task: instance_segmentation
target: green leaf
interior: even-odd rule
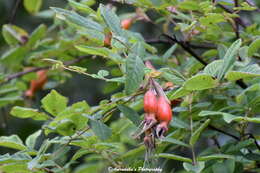
[[[0,139],[0,146],[1,146],[14,149],[19,150],[26,150],[27,148],[23,143],[21,139],[16,135],[13,135],[9,136],[1,136]]]
[[[233,159],[229,159],[227,160],[222,162],[218,162],[213,165],[212,167],[213,173],[233,173],[235,168],[235,161]]]
[[[40,9],[42,5],[42,0],[23,0],[23,4],[25,8],[28,12],[32,14],[36,14]]]
[[[79,30],[78,33],[83,36],[87,38],[88,39],[87,42],[89,45],[96,46],[103,46],[104,44],[105,37],[104,33],[98,32],[96,30],[88,29],[84,29],[84,31]]]
[[[46,25],[42,24],[36,28],[32,33],[30,37],[28,42],[27,43],[28,46],[31,47],[35,46],[35,44],[39,41],[45,36],[47,29]]]
[[[56,116],[62,111],[66,108],[68,100],[67,98],[59,94],[57,91],[53,90],[50,93],[44,97],[41,101],[43,107],[46,111],[54,116]]]
[[[251,57],[254,55],[255,52],[256,54],[260,47],[260,38],[259,38],[255,40],[249,45],[248,52],[248,56]]]
[[[184,76],[179,72],[176,70],[172,68],[171,69],[167,68],[163,68],[159,70],[162,72],[161,76],[167,80],[173,83],[174,84],[178,85],[182,85],[185,81],[186,80]]]
[[[187,10],[199,10],[199,4],[196,2],[189,0],[185,0],[187,1],[183,1],[178,4],[178,6],[180,9]]]
[[[252,144],[254,144],[254,139],[248,139],[243,141],[237,142],[236,141],[235,145],[231,145],[225,152],[230,153],[238,151],[242,149],[243,148],[245,148]]]
[[[109,75],[109,72],[106,70],[99,70],[97,74],[97,75],[101,77],[105,77]]]
[[[183,87],[179,88],[178,90],[174,90],[170,92],[167,94],[169,99],[172,100],[182,97],[187,95],[192,91],[187,90]]]
[[[28,137],[27,138],[25,142],[26,145],[29,149],[34,150],[35,148],[38,137],[41,135],[42,131],[43,130],[40,130],[36,131],[36,132],[32,134]]]
[[[244,121],[245,122],[260,123],[260,118],[252,118],[237,116],[235,116],[231,114],[225,114],[224,116],[223,114],[223,119],[228,123],[233,122],[231,121],[242,122]]]
[[[165,61],[172,56],[173,53],[176,49],[178,45],[177,44],[173,44],[175,45],[171,46],[171,48],[170,48],[164,53],[162,57],[164,61]]]
[[[106,125],[100,121],[95,120],[91,120],[90,122],[91,124],[91,128],[97,137],[98,136],[101,140],[105,140],[109,138],[112,134],[112,132],[110,128]]]
[[[75,25],[76,26],[80,27],[80,29],[84,29],[85,28],[95,30],[95,31],[103,33],[103,26],[96,22],[88,18],[82,16],[73,11],[65,10],[64,9],[51,7],[51,9],[55,11],[58,15],[57,16],[59,19],[64,20],[70,23]]]
[[[225,22],[225,19],[223,14],[217,13],[207,13],[206,17],[202,17],[198,20],[202,23],[201,24],[206,26],[219,23],[221,22]]]
[[[188,129],[189,128],[189,124],[188,124],[184,121],[179,118],[178,119],[175,115],[170,123],[171,126],[177,128]]]
[[[174,144],[183,146],[188,148],[191,147],[187,144],[181,141],[170,137],[165,137],[167,138],[163,138],[162,141],[163,142],[168,142]]]
[[[260,67],[256,64],[252,64],[240,69],[241,70],[235,71],[230,71],[226,74],[225,78],[226,78],[231,81],[235,81],[235,80],[251,78],[256,77],[260,77]]]
[[[9,153],[2,155],[0,155],[0,169],[0,171],[2,167],[1,166],[4,165],[8,165],[3,163],[9,163],[7,164],[14,163],[23,162],[27,162],[33,158],[29,157],[31,156],[27,154],[22,152],[16,152],[15,154],[11,155]]]
[[[254,118],[246,117],[236,116],[228,113],[216,111],[201,111],[199,114],[199,116],[205,116],[218,115],[222,115],[224,120],[228,123],[232,122],[233,121],[242,122],[240,121],[251,122],[256,123],[260,123],[260,118],[256,118],[258,117]]]
[[[216,76],[218,75],[220,71],[222,66],[223,66],[223,60],[217,60],[213,61],[204,68],[203,72],[206,74],[208,74],[214,77],[218,77]]]
[[[125,86],[126,94],[128,94],[128,95],[136,91],[140,86],[143,80],[144,74],[144,67],[145,67],[141,59],[137,56],[133,54],[129,54],[129,55],[126,60],[126,79]]]
[[[107,7],[106,7],[102,4],[101,3],[99,7],[101,14],[101,15],[103,18],[108,27],[110,28],[112,32],[116,34],[116,35],[123,36],[123,30],[121,28],[120,20],[113,10],[112,10]]]
[[[17,173],[17,170],[19,170],[19,173],[32,173],[30,172],[32,171],[28,170],[27,165],[26,163],[18,163],[20,162],[16,163],[4,164],[0,166],[0,170],[5,172],[8,173]]]
[[[140,117],[136,111],[129,107],[124,105],[117,105],[118,109],[130,120],[137,126],[139,126],[139,125],[141,121]]]
[[[35,120],[48,120],[49,118],[49,116],[47,114],[40,112],[36,109],[28,108],[18,106],[14,106],[16,107],[13,107],[10,113],[12,115],[19,118],[31,118]]]
[[[227,51],[227,47],[225,45],[221,44],[220,43],[217,47],[218,52],[220,60],[221,59],[223,59]]]
[[[81,130],[87,126],[87,122],[88,120],[86,116],[84,116],[90,109],[89,105],[84,101],[79,102],[75,103],[74,104],[68,107],[57,115],[53,121],[48,125],[49,129],[46,129],[45,132],[47,134],[52,131],[56,131],[61,134],[64,135],[70,134],[71,136],[75,131],[76,130]]]
[[[200,172],[204,169],[205,165],[205,162],[198,162],[194,165],[189,163],[185,163],[184,161],[183,166],[185,169],[186,170],[190,172],[198,173],[202,173]]]
[[[197,130],[193,133],[190,139],[189,144],[193,146],[197,141],[199,138],[202,131],[209,125],[210,121],[210,119],[207,119]]]
[[[206,161],[216,159],[234,159],[234,156],[233,155],[221,154],[211,154],[213,155],[201,156],[197,158],[199,162],[200,161]]]
[[[24,47],[16,47],[12,48],[6,52],[2,55],[0,60],[2,64],[8,65],[9,68],[20,68],[21,64],[22,65],[21,63],[24,59],[27,53],[27,49]]]
[[[164,158],[176,160],[186,162],[190,162],[191,164],[192,160],[189,158],[183,157],[178,155],[166,153],[162,153],[158,154],[158,157],[163,157]]]
[[[23,44],[27,42],[28,37],[28,33],[26,31],[19,27],[14,25],[8,24],[4,24],[6,25],[3,25],[2,29],[2,33],[5,40],[9,45],[15,45],[19,43],[22,43]]]
[[[242,43],[241,39],[240,39],[236,41],[229,47],[229,48],[226,52],[224,58],[223,57],[224,63],[223,61],[223,66],[218,75],[218,79],[222,79],[223,77],[226,73],[228,71],[231,69],[236,59],[236,56]]]
[[[214,79],[213,78],[211,75],[205,74],[199,74],[195,76],[194,76],[186,81],[184,84],[184,89],[192,91],[197,90],[203,90],[207,89],[214,88],[218,85],[218,81]]]
[[[60,134],[64,136],[70,136],[74,134],[76,130],[76,125],[72,120],[65,118],[58,122],[55,130]]]
[[[81,45],[76,45],[78,46],[75,46],[78,50],[91,55],[100,55],[98,56],[108,57],[110,53],[111,53],[109,49],[104,47],[93,47]]]
[[[81,12],[88,14],[92,14],[92,15],[94,14],[95,16],[96,13],[93,9],[86,5],[82,3],[77,2],[73,0],[68,0],[71,7],[72,7],[80,11]]]

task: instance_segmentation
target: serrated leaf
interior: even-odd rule
[[[223,60],[216,60],[212,62],[205,67],[203,71],[205,74],[208,74],[214,77],[218,77],[217,76],[219,73],[223,65]]]
[[[23,0],[23,4],[25,8],[28,12],[32,14],[36,14],[40,9],[42,5],[42,0]]]
[[[137,56],[133,54],[129,54],[129,55],[126,60],[126,79],[125,86],[126,94],[128,94],[128,95],[136,91],[140,86],[143,80],[144,74],[144,67],[145,67],[141,59]]]
[[[0,139],[0,146],[14,149],[19,150],[24,150],[28,148],[23,144],[23,143],[21,139],[16,135],[13,135],[9,136],[1,136]]]
[[[192,160],[189,158],[183,157],[178,155],[166,153],[162,153],[158,154],[158,157],[163,157],[164,158],[176,160],[186,162],[190,162],[191,164]]]
[[[91,124],[91,128],[97,137],[98,136],[101,140],[105,140],[109,138],[112,134],[112,130],[106,125],[100,121],[95,120],[91,120],[90,123]]]
[[[51,7],[58,15],[57,17],[62,20],[64,20],[76,25],[77,26],[82,27],[80,28],[85,28],[95,30],[98,32],[104,33],[103,32],[103,26],[98,23],[94,21],[89,18],[84,17],[80,15],[73,11],[66,10],[64,9]]]
[[[91,44],[93,46],[102,46],[104,45],[105,35],[103,33],[99,32],[95,31],[97,30],[88,29],[84,29],[84,31],[79,30],[78,33],[83,36],[87,38],[88,40],[87,39],[88,44]]]
[[[108,27],[110,28],[112,32],[116,34],[116,35],[123,36],[123,30],[121,28],[120,20],[116,14],[115,14],[113,10],[112,10],[107,7],[105,7],[102,3],[99,7],[101,14],[101,15],[103,18]]]
[[[225,76],[225,78],[231,81],[235,81],[235,80],[251,78],[256,77],[260,77],[260,67],[256,64],[252,64],[254,65],[250,65],[240,69],[239,71],[229,71]]]
[[[48,120],[49,118],[50,117],[46,114],[42,112],[40,112],[36,109],[28,108],[18,106],[14,106],[16,107],[13,107],[10,113],[12,115],[19,118],[31,118],[35,120]]]
[[[67,98],[59,94],[57,91],[53,90],[49,93],[49,94],[44,97],[41,101],[43,107],[46,111],[54,116],[56,116],[66,108],[68,100]]]
[[[183,86],[184,89],[187,90],[193,91],[196,90],[203,90],[207,89],[214,88],[218,85],[218,81],[214,79],[213,78],[211,75],[205,74],[199,74],[195,76],[194,76],[186,81]]]
[[[178,85],[182,85],[185,81],[186,80],[184,76],[181,73],[174,69],[164,68],[163,68],[159,70],[163,72],[162,73],[161,76],[165,78],[167,80],[173,83],[174,84]]]
[[[137,126],[139,126],[139,125],[141,121],[140,117],[136,111],[129,107],[124,105],[117,105],[118,109],[130,120]]]
[[[224,63],[223,61],[223,66],[218,74],[218,79],[222,79],[223,77],[226,73],[228,71],[231,69],[236,59],[236,56],[240,47],[242,43],[241,39],[240,39],[236,41],[228,48],[228,49],[225,54],[224,59],[223,57]]]
[[[38,137],[41,135],[42,131],[43,130],[39,130],[29,136],[27,138],[25,142],[26,146],[30,149],[33,150],[35,147]]]
[[[220,43],[217,47],[218,52],[220,60],[221,59],[223,59],[227,51],[227,47],[225,45],[221,44]]]
[[[210,121],[210,119],[207,119],[197,130],[193,133],[190,139],[189,144],[193,146],[197,141],[199,138],[202,131],[209,125]]]

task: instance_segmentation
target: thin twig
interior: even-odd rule
[[[252,133],[246,133],[245,136],[249,136],[248,137],[253,139],[255,144],[259,151],[260,151],[260,146],[257,141],[257,140]]]
[[[198,45],[196,44],[192,44],[188,42],[186,42],[188,46],[192,48],[205,49],[213,49],[217,47],[213,45],[208,45],[202,44]],[[171,45],[173,43],[167,40],[157,39],[148,39],[147,38],[146,43],[153,44],[158,44],[162,43],[163,44],[167,44]]]
[[[247,26],[243,20],[239,17],[234,19],[236,20],[234,21],[237,21],[239,25],[240,25],[245,28],[247,27]],[[225,11],[229,13],[234,13],[233,10],[230,9],[221,4],[216,4],[223,9]]]
[[[20,3],[21,3],[21,0],[16,0],[15,5],[14,3],[14,7],[11,14],[10,18],[9,23],[13,23],[14,20],[17,13],[18,8]]]
[[[40,70],[47,69],[51,68],[51,66],[46,66],[44,67],[37,67],[31,68],[27,70],[24,70],[24,71],[13,74],[10,75],[6,77],[4,82],[0,84],[2,84],[8,82],[14,79],[22,76],[32,72],[36,72]],[[86,58],[86,56],[80,56],[80,57],[70,61],[64,62],[64,65],[71,65],[77,63]]]
[[[168,39],[174,43],[175,43],[179,44],[182,48],[195,58],[197,60],[201,63],[206,66],[207,64],[207,62],[205,61],[194,52],[184,41],[181,41],[177,40],[173,35],[173,37],[167,34],[161,34],[164,36]]]
[[[223,130],[219,129],[212,125],[207,126],[211,129],[219,132],[226,135],[227,136],[231,137],[237,140],[238,141],[240,141],[240,138],[232,134],[230,134],[230,133]]]

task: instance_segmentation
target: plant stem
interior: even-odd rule
[[[189,95],[189,107],[190,121],[190,125],[191,137],[193,134],[193,121],[191,112],[192,110],[192,100],[193,94]],[[192,164],[195,165],[196,165],[196,157],[194,149],[194,145],[191,145],[192,159]]]

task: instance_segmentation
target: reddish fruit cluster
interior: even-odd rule
[[[172,112],[170,104],[167,99],[165,95],[159,93],[157,94],[154,89],[150,89],[145,93],[144,98],[144,111],[146,112],[145,115],[145,126],[144,128],[148,127],[151,128],[156,124],[156,136],[160,138],[161,137],[165,134],[166,131],[168,131],[168,126],[172,118]]]
[[[47,70],[39,70],[37,73],[37,79],[31,81],[30,84],[30,88],[25,92],[25,96],[30,98],[34,97],[35,93],[39,90],[42,89],[42,88],[47,81]]]

